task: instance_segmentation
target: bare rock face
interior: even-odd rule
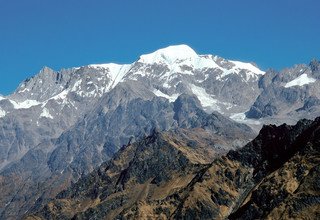
[[[268,71],[265,75],[261,77],[259,85],[262,91],[250,109],[245,115],[249,118],[253,118],[257,119],[262,118],[281,118],[285,121],[286,118],[314,118],[319,115],[319,90],[320,86],[319,81],[319,61],[314,60],[308,65],[297,65],[292,68],[286,69],[278,73],[274,71]]]
[[[101,165],[97,170],[82,178],[68,189],[61,192],[41,210],[25,218],[28,219],[86,219],[90,218],[99,219],[191,219],[259,219],[274,218],[278,219],[299,218],[317,218],[320,205],[319,196],[320,190],[318,178],[319,170],[320,117],[313,121],[303,120],[294,126],[265,126],[254,140],[241,149],[231,151],[225,156],[218,156],[215,146],[215,135],[211,136],[202,129],[179,129],[175,131],[160,133],[156,131],[142,140],[124,147],[108,162]]]
[[[248,195],[245,202],[228,218],[232,219],[249,219],[274,218],[278,219],[303,218],[317,219],[318,215],[318,210],[320,206],[319,195],[319,183],[315,176],[318,171],[319,163],[319,142],[320,138],[319,133],[320,120],[318,117],[314,122],[306,121],[301,121],[294,127],[285,128],[284,126],[277,128],[283,132],[287,132],[287,135],[282,135],[278,138],[280,142],[274,143],[269,151],[269,147],[264,148],[260,148],[262,156],[255,168],[255,182],[260,183]],[[272,134],[268,128],[266,133]]]
[[[207,114],[200,106],[196,96],[182,95],[173,104],[164,98],[154,96],[148,89],[143,90],[143,84],[135,83],[121,83],[109,93],[102,97],[92,112],[86,116],[58,138],[39,145],[31,150],[18,162],[10,166],[2,173],[3,181],[1,186],[6,195],[2,200],[9,199],[10,208],[3,211],[3,216],[16,216],[15,210],[19,208],[22,214],[33,206],[39,206],[60,191],[79,179],[83,175],[87,174],[92,171],[103,162],[110,159],[113,155],[125,143],[133,142],[151,133],[156,129],[160,131],[176,129],[183,127],[187,129],[202,129],[206,133],[216,136],[217,142],[211,147],[219,154],[224,153],[230,149],[242,146],[255,136],[250,127],[235,122],[217,113]],[[18,175],[20,180],[14,181]],[[193,115],[188,119],[187,114]],[[19,192],[11,197],[15,191]],[[37,170],[36,174],[32,173]]]

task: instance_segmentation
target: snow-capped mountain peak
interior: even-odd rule
[[[197,57],[198,57],[198,55],[193,49],[186,45],[172,45],[174,46],[169,46],[165,48],[160,49],[154,52],[140,56],[139,62],[150,64],[157,63],[167,63],[171,64],[178,60],[184,60],[191,59]]]
[[[247,109],[251,99],[246,98],[258,95],[258,80],[264,72],[250,63],[229,60],[209,54],[205,55],[198,55],[193,49],[186,45],[173,45],[155,51],[151,53],[140,56],[140,59],[131,64],[117,64],[113,63],[95,64],[55,71],[47,67],[42,68],[40,72],[35,76],[23,82],[19,87],[14,94],[0,99],[7,99],[9,103],[7,108],[3,109],[7,112],[12,112],[12,109],[28,109],[32,107],[38,110],[40,117],[55,118],[61,115],[61,109],[68,109],[65,111],[77,111],[80,109],[90,108],[84,103],[94,103],[102,96],[110,91],[120,83],[133,80],[146,83],[147,87],[157,96],[162,96],[173,102],[179,95],[184,93],[193,94],[197,96],[204,108],[209,111],[215,110],[224,113],[238,113]],[[50,114],[47,114],[45,108],[50,109]],[[242,93],[238,94],[238,88],[241,88]],[[54,111],[52,106],[56,106]]]
[[[170,70],[171,74],[176,72],[181,73],[185,72],[190,73],[190,71],[183,71],[187,66],[187,69],[193,68],[191,69],[195,70],[214,69],[220,71],[220,75],[216,79],[220,80],[226,76],[233,73],[238,74],[244,69],[246,73],[245,76],[245,80],[250,80],[250,78],[256,79],[259,78],[259,75],[263,75],[265,72],[261,70],[254,65],[253,64],[244,62],[227,60],[220,57],[208,54],[209,55],[198,55],[193,49],[186,45],[172,45],[158,50],[149,54],[142,55],[138,61],[138,63],[141,63],[147,66],[155,64],[159,65],[163,65],[167,66]]]

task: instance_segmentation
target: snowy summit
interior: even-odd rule
[[[183,45],[175,45],[160,49],[152,53],[140,56],[139,62],[152,64],[153,63],[163,62],[172,64],[173,63],[178,60],[184,60],[192,58],[198,57],[198,55],[193,49],[186,45],[182,44]]]

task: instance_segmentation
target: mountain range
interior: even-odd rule
[[[320,162],[319,152],[320,130],[320,117],[313,121],[307,120],[301,120],[295,126],[283,125],[279,126],[271,125],[264,126],[257,137],[241,149],[231,151],[224,156],[214,157],[211,151],[211,145],[202,140],[206,137],[197,131],[201,136],[189,135],[195,131],[185,130],[180,130],[173,132],[154,132],[149,136],[136,143],[125,146],[109,161],[103,164],[93,172],[82,178],[68,189],[61,192],[51,201],[39,211],[32,215],[27,216],[26,219],[175,219],[318,219],[320,204],[320,186],[319,182]],[[190,140],[194,141],[192,145],[187,145]]]
[[[182,188],[196,176],[205,171],[213,160],[242,147],[256,136],[264,124],[293,124],[303,118],[313,119],[320,114],[320,63],[315,59],[308,65],[301,64],[281,71],[270,70],[262,71],[255,64],[229,60],[213,55],[199,55],[186,44],[167,47],[142,56],[132,64],[95,64],[56,71],[45,67],[35,76],[22,82],[13,94],[6,96],[0,96],[0,219],[15,219],[34,212],[45,213],[42,208],[57,196],[62,198],[60,192],[74,186],[79,179],[83,179],[105,166],[115,166],[106,180],[100,181],[108,196],[121,189],[109,187],[109,183],[118,186],[120,181],[123,186],[136,174],[139,179],[134,179],[133,186],[138,182],[143,187],[149,187],[146,181],[153,181],[157,185],[166,182],[166,187],[153,190],[171,190],[170,186],[177,184]],[[147,167],[151,167],[150,173],[162,171],[166,166],[173,167],[164,172],[162,176],[152,180]],[[138,152],[138,166],[126,171],[129,162]],[[125,196],[132,198],[143,198],[144,204],[147,200],[141,195],[132,195],[133,192],[125,192]],[[124,177],[114,180],[120,172],[127,172]],[[119,215],[119,209],[114,209],[113,217]],[[176,183],[168,181],[174,176],[178,179]],[[147,210],[155,205],[145,203]],[[70,217],[77,213],[62,214]],[[100,196],[101,191],[97,189],[96,196]],[[244,169],[245,175],[249,175],[249,170]],[[119,203],[117,194],[114,202]],[[173,158],[168,158],[171,151]],[[111,207],[114,203],[107,202]],[[151,142],[152,148],[147,148]],[[155,191],[154,196],[160,196]]]

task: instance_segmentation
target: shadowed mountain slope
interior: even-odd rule
[[[320,162],[320,117],[314,121],[302,120],[295,126],[282,125],[278,127],[273,125],[264,126],[257,138],[240,149],[231,151],[225,156],[217,156],[203,130],[190,130],[180,129],[175,131],[162,133],[155,132],[150,136],[134,144],[130,144],[120,150],[112,160],[104,164],[87,176],[82,178],[70,188],[60,193],[54,200],[50,202],[40,211],[27,217],[27,219],[116,219],[146,219],[150,218],[163,219],[258,219],[275,218],[279,219],[298,218],[305,218],[315,219],[319,217],[320,191],[318,178]]]

